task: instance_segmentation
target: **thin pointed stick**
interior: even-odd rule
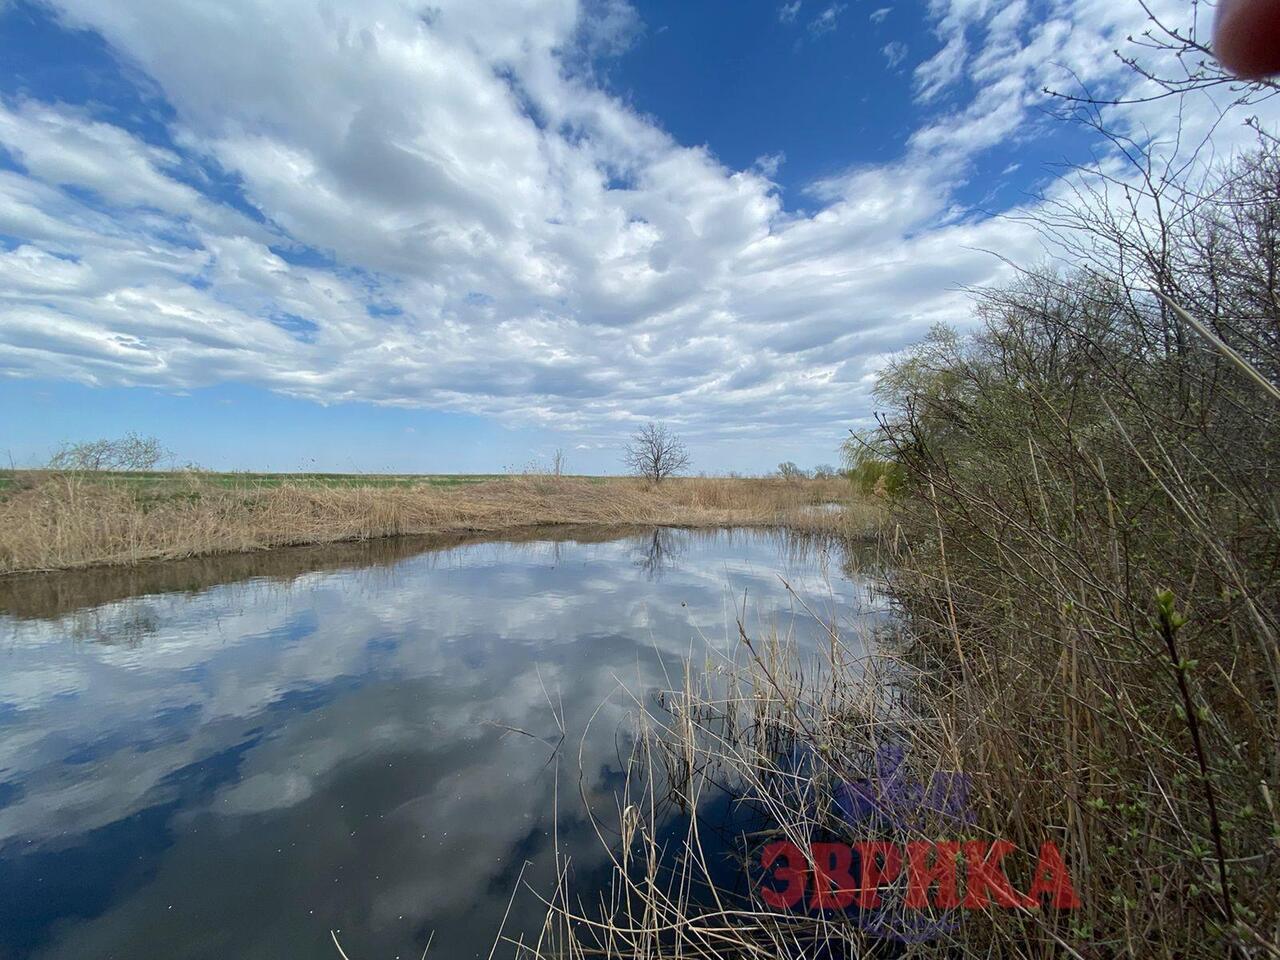
[[[1280,389],[1272,383],[1247,360],[1169,297],[1158,290],[1151,291],[1181,319],[1207,340],[1243,372],[1257,383],[1276,401],[1280,403]]]

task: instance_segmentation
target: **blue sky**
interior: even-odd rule
[[[779,2],[750,2],[735,6],[733,17],[717,16],[715,5],[664,0],[642,6],[646,27],[629,52],[604,68],[606,85],[637,110],[655,117],[674,138],[687,145],[707,144],[729,168],[746,169],[762,157],[784,155],[776,175],[788,208],[805,206],[804,187],[815,180],[838,175],[853,165],[887,162],[900,154],[920,114],[913,102],[906,61],[891,69],[882,48],[891,42],[931,52],[939,47],[929,28],[925,4],[910,2],[896,7],[825,4],[800,5],[792,19],[783,20]],[[890,10],[876,22],[870,22],[868,10]],[[824,12],[834,10],[828,30]]]
[[[1142,24],[1137,2],[790,0],[691,3],[686,0],[453,0],[428,5],[408,0],[0,0],[0,440],[0,457],[34,465],[61,441],[138,431],[158,435],[178,460],[217,468],[467,472],[519,469],[563,447],[576,471],[615,472],[626,434],[648,419],[665,421],[688,440],[697,470],[763,472],[782,460],[832,462],[846,428],[867,422],[876,370],[936,322],[970,323],[965,288],[1009,279],[1000,255],[1027,262],[1046,253],[1019,217],[1059,190],[1054,165],[1106,155],[1078,129],[1051,119],[1041,89],[1078,78],[1105,92],[1134,85],[1110,52]],[[1169,128],[1169,109],[1122,111],[1113,122],[1158,139]],[[1190,127],[1209,122],[1209,104],[1187,109]],[[1187,8],[1171,0],[1158,6],[1177,21]]]

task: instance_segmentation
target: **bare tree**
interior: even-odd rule
[[[650,422],[636,432],[625,447],[624,462],[632,472],[653,482],[659,482],[686,469],[690,462],[684,443],[663,425]]]
[[[1098,94],[1086,89],[1073,92],[1045,88],[1046,93],[1070,104],[1094,106],[1145,103],[1183,95],[1190,92],[1225,87],[1230,93],[1231,106],[1251,105],[1280,93],[1280,81],[1265,77],[1241,78],[1220,63],[1210,45],[1211,21],[1215,5],[1195,1],[1181,9],[1181,22],[1170,22],[1157,15],[1148,0],[1136,0],[1146,16],[1146,25],[1140,34],[1126,36],[1127,49],[1113,51],[1114,55],[1134,73],[1149,82],[1140,87],[1112,91],[1112,95]]]
[[[123,437],[116,439],[102,439],[77,443],[63,443],[50,459],[49,468],[55,470],[95,471],[131,470],[138,471],[153,470],[169,453],[157,438],[130,431]]]
[[[805,478],[807,475],[805,471],[792,461],[784,461],[778,465],[777,472],[778,476],[784,480],[795,481]]]
[[[557,448],[553,454],[552,463],[552,472],[555,477],[562,477],[564,474],[566,459],[565,454],[562,448]]]

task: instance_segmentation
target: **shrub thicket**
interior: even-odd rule
[[[885,372],[878,390],[888,408],[877,439],[903,471],[895,518],[904,544],[894,582],[915,638],[909,655],[927,669],[927,698],[947,724],[958,761],[986,790],[987,827],[1032,849],[1046,835],[1062,841],[1086,904],[1061,936],[1083,955],[1165,957],[1263,955],[1276,942],[1280,876],[1280,730],[1280,503],[1280,403],[1215,345],[1183,322],[1158,291],[1196,317],[1270,384],[1280,383],[1280,157],[1266,149],[1238,160],[1203,191],[1176,190],[1165,182],[1125,206],[1092,203],[1060,208],[1052,229],[1070,228],[1078,266],[1068,273],[1041,268],[977,299],[981,328],[967,337],[941,328]]]

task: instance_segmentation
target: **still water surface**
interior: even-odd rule
[[[584,878],[607,862],[577,792],[580,747],[584,792],[606,818],[621,780],[635,704],[679,684],[682,658],[702,664],[734,649],[738,614],[755,633],[774,629],[815,644],[825,631],[783,588],[781,574],[816,614],[838,621],[848,641],[883,615],[838,556],[813,543],[754,531],[563,533],[525,542],[431,544],[408,541],[309,549],[0,582],[0,958],[272,958],[336,957],[328,932],[336,928],[351,959],[418,958],[434,930],[431,957],[487,957],[523,864],[527,883],[546,892],[552,875],[556,777],[560,783],[559,843]],[[537,930],[544,911],[531,892],[516,896],[505,933]]]

